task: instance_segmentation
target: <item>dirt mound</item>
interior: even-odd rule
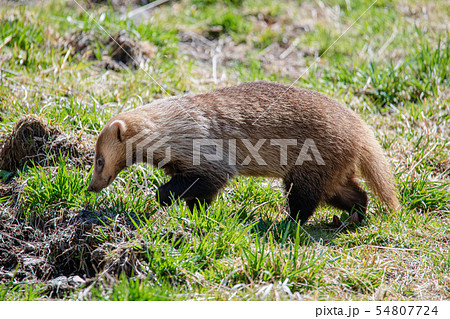
[[[39,227],[26,221],[19,221],[6,212],[0,213],[0,283],[42,283],[49,297],[56,298],[61,298],[69,292],[79,288],[85,288],[106,276],[112,278],[124,273],[128,276],[147,277],[153,275],[144,265],[147,258],[145,245],[136,240],[134,222],[139,223],[138,218],[124,214],[115,214],[107,210],[96,211],[88,208],[77,212],[69,211],[63,212],[60,217],[54,219]]]
[[[157,51],[157,47],[146,41],[140,41],[129,35],[126,31],[122,31],[105,39],[98,39],[93,32],[78,31],[64,37],[61,44],[66,50],[70,48],[72,56],[80,54],[82,58],[90,60],[99,60],[98,66],[108,69],[119,70],[127,67],[136,68],[144,65],[150,59],[154,57]],[[101,50],[100,54],[94,52],[98,52]]]
[[[28,116],[19,120],[11,133],[4,138],[4,142],[0,149],[0,170],[12,172],[23,169],[21,168],[32,163],[43,166],[51,166],[55,163],[57,163],[57,159],[60,154],[68,160],[78,165],[92,165],[93,151],[88,149],[73,137],[65,134],[57,128],[45,125],[37,116]]]
[[[93,49],[93,47],[95,44],[96,37],[92,31],[78,31],[67,35],[62,38],[60,43],[66,50],[70,48],[72,56],[79,54],[83,59],[94,60],[96,59]]]

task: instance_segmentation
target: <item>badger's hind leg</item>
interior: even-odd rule
[[[172,177],[172,179],[167,183],[159,187],[157,196],[160,204],[165,205],[171,205],[174,198],[176,200],[181,198],[185,200],[189,208],[192,210],[200,205],[209,205],[214,197],[221,188],[225,185],[226,181],[200,174],[180,174]]]
[[[359,223],[365,218],[368,202],[368,198],[367,194],[359,185],[355,177],[353,175],[347,182],[335,195],[331,197],[326,200],[327,204],[337,208],[348,212],[351,217],[355,213],[357,213]]]
[[[319,204],[322,198],[324,184],[322,178],[319,174],[314,174],[314,172],[307,172],[302,174],[300,171],[294,171],[287,174],[283,181],[285,190],[287,194],[290,213],[290,218],[295,221],[300,220],[301,224],[304,224],[313,213]]]

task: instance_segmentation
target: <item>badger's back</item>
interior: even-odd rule
[[[248,165],[238,167],[240,174],[249,175],[263,175],[281,177],[294,165],[306,139],[312,140],[317,148],[325,163],[320,169],[322,173],[339,171],[343,167],[356,160],[357,142],[365,124],[350,110],[324,95],[310,90],[296,88],[274,83],[262,82],[251,82],[240,85],[225,88],[202,94],[187,96],[180,99],[185,104],[189,105],[186,111],[201,112],[196,119],[199,123],[208,123],[207,138],[228,139],[237,139],[238,149],[238,163],[242,163],[249,154],[245,145],[239,145],[239,140],[248,139],[254,146],[259,140],[266,139],[259,151],[267,165],[258,165],[254,160]],[[280,165],[280,146],[271,144],[271,140],[297,140],[297,146],[288,145],[287,165]],[[303,163],[305,170],[315,169],[318,164],[314,161],[307,161]]]
[[[263,81],[246,83],[201,94],[188,95],[157,101],[143,108],[148,111],[150,119],[158,126],[161,133],[170,137],[173,142],[173,147],[183,145],[183,152],[192,147],[192,139],[221,139],[227,141],[231,139],[237,140],[238,154],[237,164],[241,162],[248,156],[246,147],[239,145],[239,141],[247,139],[254,145],[261,139],[267,140],[260,149],[260,153],[266,159],[267,167],[256,168],[277,176],[284,173],[296,160],[305,140],[312,139],[320,152],[326,164],[331,169],[339,165],[340,160],[348,161],[354,158],[355,144],[364,124],[352,111],[324,95],[313,91]],[[276,139],[294,139],[298,141],[297,146],[288,146],[288,164],[284,167],[280,167],[280,147],[269,142]],[[251,164],[246,167],[238,167],[241,174],[250,173],[255,169]],[[187,158],[192,154],[184,154]],[[306,166],[313,163],[305,163]]]

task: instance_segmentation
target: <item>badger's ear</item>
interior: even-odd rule
[[[126,131],[127,128],[125,122],[121,120],[116,120],[110,124],[110,128],[113,133],[117,138],[121,143],[124,139],[124,135]]]

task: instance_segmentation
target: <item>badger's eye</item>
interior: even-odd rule
[[[103,167],[105,163],[104,159],[101,157],[100,156],[97,160],[97,166],[99,167]]]

